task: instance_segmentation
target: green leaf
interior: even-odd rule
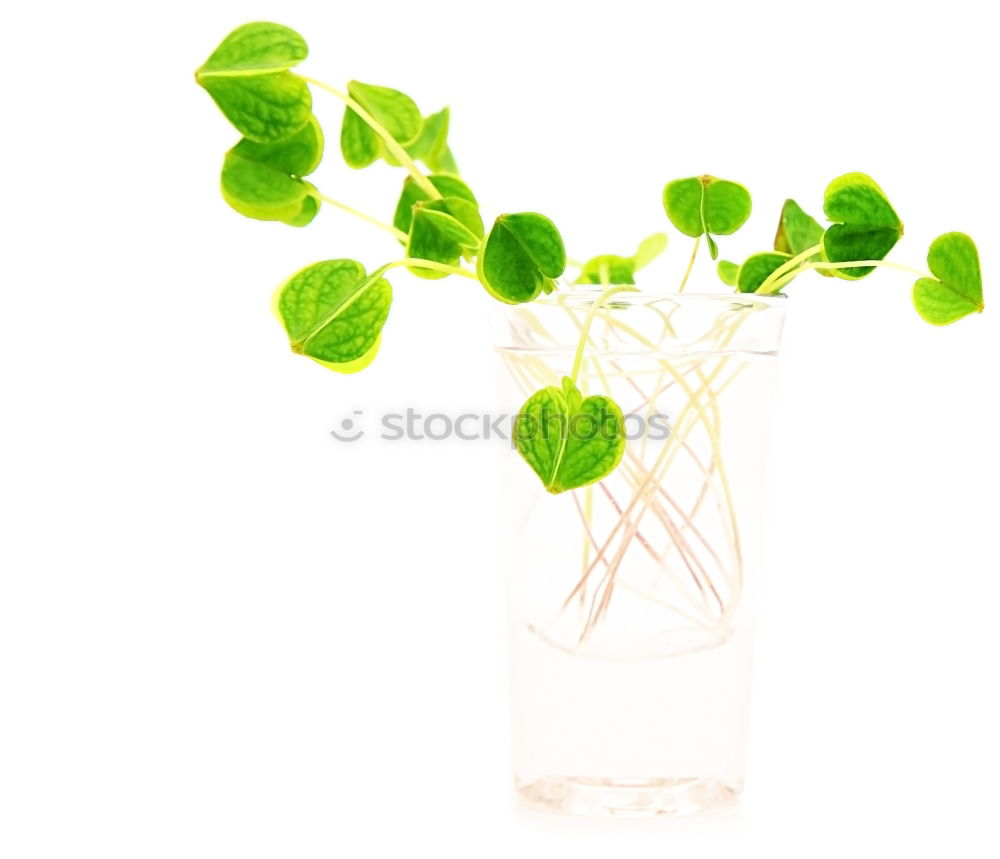
[[[634,284],[634,274],[664,251],[669,240],[664,233],[656,233],[643,240],[632,257],[624,257],[612,254],[600,255],[589,260],[584,264],[575,283],[606,284]]]
[[[319,202],[317,198],[313,196],[308,196],[303,199],[298,215],[283,221],[290,226],[300,227],[308,225],[318,213],[319,207]]]
[[[286,139],[303,127],[311,116],[311,95],[305,81],[287,71],[307,57],[308,49],[302,37],[285,26],[266,22],[257,22],[244,25],[231,32],[195,74],[196,80],[210,95],[223,113],[244,137],[256,142],[271,143]]]
[[[348,85],[348,95],[398,142],[405,147],[417,141],[425,123],[415,102],[403,93],[394,89],[352,81]],[[345,110],[341,133],[341,148],[346,163],[351,167],[360,168],[368,166],[384,153],[384,143],[379,136],[349,105]]]
[[[519,452],[539,477],[548,491],[555,494],[595,483],[610,474],[621,461],[626,442],[622,412],[615,402],[606,396],[583,397],[569,377],[563,377],[561,389],[553,386],[544,388],[532,395],[522,407],[515,424],[515,442]]]
[[[446,173],[458,176],[460,171],[451,149],[447,142],[441,149],[431,154],[429,154],[427,158],[423,159],[428,169],[440,173]]]
[[[720,260],[717,265],[717,272],[723,283],[729,286],[737,286],[738,282],[738,277],[740,266],[732,262],[724,260]]]
[[[794,256],[801,254],[813,247],[821,245],[824,231],[821,225],[809,215],[792,199],[787,199],[783,205],[774,242],[774,250]],[[829,277],[834,276],[830,270],[817,269],[819,274]],[[815,261],[821,258],[818,252],[807,260]]]
[[[276,298],[275,310],[288,335],[293,353],[305,355],[337,372],[355,372],[371,363],[378,348],[382,328],[388,315],[392,297],[391,285],[381,277],[387,265],[367,276],[361,264],[349,259],[336,259],[310,265],[295,274],[279,288]]]
[[[656,233],[649,236],[640,243],[633,257],[635,265],[635,270],[639,270],[649,264],[654,259],[665,251],[668,245],[668,236],[664,233]]]
[[[406,146],[407,153],[416,160],[422,160],[443,148],[446,144],[450,118],[450,112],[447,107],[424,118],[421,131],[416,140]]]
[[[351,81],[348,85],[348,94],[359,104],[398,142],[404,145],[412,143],[420,136],[423,125],[423,119],[417,106],[413,100],[402,92],[390,88]]]
[[[740,292],[745,293],[754,293],[772,273],[791,258],[788,253],[768,252],[762,252],[749,256],[739,269],[737,280],[737,285]]]
[[[705,236],[710,255],[712,260],[717,260],[719,251],[717,244],[710,233],[706,233]]]
[[[711,235],[729,235],[737,231],[747,220],[751,211],[751,197],[746,188],[738,183],[704,175],[669,182],[664,188],[663,201],[665,212],[675,227],[683,233],[694,238],[705,235],[713,259],[717,258],[717,248]]]
[[[634,258],[608,254],[592,258],[585,263],[575,283],[603,284],[607,285],[616,284],[635,284],[634,275],[636,267]]]
[[[323,137],[318,123],[314,117],[301,130],[287,140],[272,144],[262,144],[245,138],[229,151],[225,157],[221,179],[222,194],[231,207],[245,216],[261,220],[279,221],[296,226],[305,226],[319,210],[312,186],[301,178],[316,169],[322,159]]]
[[[405,233],[409,233],[414,206],[427,201],[430,199],[409,175],[404,181],[402,191],[394,213],[393,224],[397,229]],[[484,232],[475,196],[462,180],[454,176],[433,174],[427,177],[440,194],[451,201],[458,199],[466,201],[475,207],[475,217],[479,223],[478,233],[481,237]],[[463,214],[459,219],[474,231],[474,222],[470,225],[465,218],[471,218],[468,207],[457,207],[462,209]],[[449,210],[454,216],[456,211]]]
[[[382,150],[382,143],[378,135],[348,106],[345,111],[341,127],[340,143],[342,155],[347,165],[355,169],[361,169],[371,165],[378,159]]]
[[[304,39],[289,27],[269,22],[253,22],[241,26],[229,33],[201,67],[198,72],[274,71],[291,68],[306,58],[308,49]]]
[[[531,301],[542,291],[546,278],[556,278],[565,271],[566,257],[563,241],[555,225],[545,216],[535,213],[504,214],[497,218],[477,259],[477,273],[481,282],[488,292],[500,301],[513,304]]]
[[[447,107],[424,118],[423,127],[419,136],[414,142],[403,147],[413,160],[422,160],[429,170],[436,173],[449,173],[457,175],[459,171],[447,142],[447,137],[450,119],[450,111]],[[400,166],[400,162],[387,151],[383,151],[382,156],[385,161],[394,166]]]
[[[946,325],[973,313],[983,311],[984,306],[981,271],[978,253],[974,242],[968,235],[958,232],[951,232],[940,236],[931,243],[927,258],[929,269],[936,279],[922,278],[916,281],[913,288],[913,302],[920,316],[934,325]]]
[[[418,204],[413,211],[406,252],[408,257],[429,260],[456,266],[465,250],[478,248],[483,234],[481,219],[478,223],[478,234],[449,212],[451,205],[459,209],[463,203],[475,209],[474,205],[458,198],[445,198],[437,201],[429,201]],[[417,276],[432,279],[447,277],[447,273],[412,265],[409,270]]]
[[[879,186],[868,176],[862,173],[849,173],[835,179],[826,190],[824,198],[824,212],[833,223],[823,235],[823,257],[832,262],[842,262],[884,259],[902,235],[903,225]],[[874,268],[862,266],[831,270],[836,276],[848,279],[858,279],[872,272]]]

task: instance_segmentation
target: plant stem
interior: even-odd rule
[[[430,260],[406,257],[388,264],[385,268],[394,268],[403,266],[425,268],[450,274],[458,275],[475,280],[479,280],[476,274],[458,266],[449,265]]]
[[[405,244],[408,239],[407,234],[396,228],[377,219],[346,204],[325,195],[318,191],[311,191],[312,196],[325,203],[334,206],[367,222],[393,235],[399,240]]]
[[[931,275],[918,269],[903,265],[882,260],[861,260],[857,261],[831,262],[824,261],[812,263],[807,262],[802,264],[794,271],[788,272],[780,277],[769,289],[771,294],[779,290],[801,272],[808,270],[826,270],[843,269],[859,267],[867,267],[888,268],[904,272],[922,278],[931,278]]]
[[[809,263],[804,267],[809,269],[824,270],[840,269],[858,267],[880,267],[889,268],[915,275],[920,278],[933,278],[932,274],[907,266],[882,260],[863,260],[861,261],[835,262],[825,262]]]
[[[361,118],[383,141],[392,156],[404,166],[420,189],[432,199],[440,199],[441,195],[436,188],[422,172],[407,152],[377,120],[357,102],[348,95],[325,83],[309,77],[301,76],[303,80],[325,90],[341,100]]]
[[[772,272],[755,291],[758,294],[766,295],[775,293],[781,287],[774,288],[774,284],[784,275],[812,257],[822,249],[822,245],[817,245],[793,257],[784,263]]]
[[[695,240],[691,256],[686,270],[678,289],[678,293],[683,293],[686,284],[692,272],[693,268],[700,245],[702,236],[700,234]]]

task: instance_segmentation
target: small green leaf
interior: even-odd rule
[[[340,141],[342,156],[349,167],[356,169],[361,169],[371,165],[378,159],[382,150],[382,143],[378,136],[351,108],[346,107],[341,127]]]
[[[740,266],[732,262],[724,260],[720,260],[717,265],[717,272],[723,283],[729,286],[737,286]]]
[[[576,283],[603,284],[607,285],[616,284],[634,284],[635,259],[610,254],[595,257],[587,261],[582,268]]]
[[[801,254],[813,247],[821,245],[824,231],[821,225],[809,215],[792,199],[787,199],[783,205],[774,242],[774,250],[794,256]],[[817,269],[818,273],[827,277],[834,276],[830,270]],[[818,252],[807,260],[815,261],[821,258]]]
[[[464,251],[478,248],[482,238],[482,222],[478,223],[478,234],[465,225],[460,219],[451,214],[450,207],[460,208],[462,203],[475,209],[474,205],[458,198],[445,198],[418,204],[413,211],[406,252],[408,257],[429,260],[455,266],[460,260]],[[432,279],[447,277],[447,273],[412,265],[409,270],[417,276]]]
[[[388,315],[392,297],[391,285],[381,277],[387,267],[383,267],[367,276],[362,265],[352,260],[336,259],[313,264],[296,273],[280,287],[276,297],[275,310],[288,335],[293,353],[305,355],[337,372],[356,372],[371,363],[377,351],[382,328]]]
[[[705,236],[710,255],[712,260],[717,260],[719,251],[717,244],[710,233],[706,233]]]
[[[774,250],[794,256],[804,252],[810,248],[819,245],[823,235],[823,229],[817,221],[802,210],[800,206],[792,199],[787,199],[782,207],[779,223],[774,241]]]
[[[429,154],[427,158],[423,159],[428,168],[434,172],[458,175],[460,171],[451,149],[447,142],[441,149],[431,154]]]
[[[543,482],[547,492],[557,494],[597,482],[611,473],[621,461],[626,442],[622,412],[615,402],[606,396],[583,397],[569,377],[563,377],[561,389],[553,386],[544,388],[532,395],[522,407],[515,424],[515,443],[519,452]]]
[[[868,176],[862,173],[850,173],[834,179],[826,190],[824,198],[824,212],[833,223],[823,235],[823,257],[832,262],[842,262],[883,259],[902,236],[903,225],[879,186]],[[847,279],[859,279],[874,270],[870,265],[832,270],[835,275]]]
[[[285,26],[266,22],[257,22],[244,25],[231,32],[195,74],[196,80],[210,95],[223,113],[244,137],[256,142],[273,143],[290,137],[305,125],[311,115],[311,94],[304,80],[287,71],[307,57],[308,49],[302,37]]]
[[[789,254],[774,252],[762,252],[749,256],[739,269],[737,280],[737,285],[740,292],[745,293],[753,293],[760,287],[767,278],[771,274],[791,258]]]
[[[393,224],[395,228],[405,233],[409,232],[414,206],[430,199],[409,175],[404,181],[402,191],[394,213]],[[476,198],[472,192],[462,180],[454,176],[433,174],[427,177],[443,198],[455,198],[464,200],[476,207],[476,218],[479,218]],[[484,234],[481,219],[479,219],[479,235]],[[464,221],[467,214],[458,219]],[[465,207],[464,212],[469,212]]]
[[[582,267],[576,283],[604,284],[634,284],[634,273],[645,266],[665,250],[669,239],[664,233],[656,233],[643,240],[632,257],[627,257],[611,254],[597,256],[587,261]]]
[[[408,155],[415,160],[422,160],[429,170],[436,173],[448,173],[457,175],[459,171],[447,142],[450,117],[449,107],[424,118],[422,131],[414,142],[404,147]],[[400,166],[400,162],[387,151],[383,151],[382,156],[385,161],[394,166]]]
[[[461,203],[468,202],[457,198],[443,198],[440,200],[427,202],[418,206],[414,213],[414,222],[421,219],[433,225],[438,232],[463,248],[478,248],[483,236],[483,231],[481,227],[477,230],[471,229],[463,223],[461,219],[451,214],[448,206],[455,205],[458,209]]]
[[[423,128],[424,121],[415,102],[403,93],[394,89],[352,81],[348,85],[348,95],[398,142],[405,147],[418,139]],[[379,136],[349,105],[345,110],[341,133],[341,148],[346,164],[357,169],[368,166],[384,153],[384,143]]]
[[[696,238],[704,234],[729,235],[737,231],[747,220],[751,211],[751,197],[746,188],[738,183],[704,175],[669,182],[664,188],[663,201],[665,212],[676,228],[686,235]]]
[[[934,325],[947,325],[972,313],[983,311],[984,306],[981,271],[978,252],[972,239],[964,233],[952,232],[940,236],[932,242],[927,256],[928,266],[937,279],[921,278],[913,286],[913,302],[920,316]]]
[[[565,271],[566,257],[563,241],[555,225],[545,216],[535,213],[518,213],[498,216],[477,259],[477,273],[481,282],[488,292],[500,301],[513,304],[531,301],[542,291],[546,278],[556,278]]]
[[[398,142],[404,145],[412,143],[420,136],[423,125],[423,119],[417,106],[413,100],[402,92],[390,88],[351,81],[348,85],[348,94],[370,114]]]
[[[226,202],[239,213],[258,220],[279,221],[296,226],[305,226],[319,210],[312,186],[301,178],[316,169],[322,157],[323,137],[318,122],[312,119],[290,139],[275,144],[263,144],[244,138],[227,153],[222,170],[221,189]]]
[[[665,251],[668,245],[668,236],[664,233],[656,233],[649,236],[640,243],[633,257],[636,271],[643,268]]]
[[[450,112],[447,107],[424,118],[422,128],[418,137],[406,147],[407,153],[416,160],[423,160],[437,152],[446,145],[448,131],[450,119]]]

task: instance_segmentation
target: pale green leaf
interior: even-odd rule
[[[932,324],[945,325],[984,309],[982,279],[978,252],[972,239],[965,233],[951,232],[938,237],[930,246],[927,259],[929,268],[935,278],[920,278],[913,286],[913,302],[920,316]]]

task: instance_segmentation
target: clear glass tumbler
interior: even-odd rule
[[[609,394],[624,410],[629,441],[621,465],[599,484],[551,496],[521,457],[507,452],[502,469],[505,497],[505,563],[508,586],[512,723],[516,791],[529,803],[577,815],[641,815],[690,813],[736,796],[742,788],[748,714],[759,524],[771,398],[785,298],[732,295],[621,293],[595,308],[601,289],[583,288],[497,311],[494,320],[502,407],[513,415],[533,392],[569,374],[585,319],[593,316],[577,384],[584,395]]]

